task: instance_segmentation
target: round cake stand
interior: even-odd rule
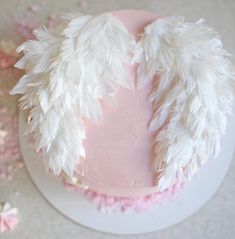
[[[162,204],[154,206],[151,212],[138,213],[132,212],[107,214],[98,210],[95,205],[78,193],[69,191],[65,189],[60,179],[46,173],[42,167],[41,163],[36,154],[30,146],[27,137],[23,136],[27,122],[24,113],[20,112],[19,119],[19,127],[20,143],[23,157],[29,173],[33,181],[41,193],[51,205],[64,215],[77,223],[96,230],[117,234],[138,234],[151,232],[167,228],[184,220],[201,208],[212,196],[220,185],[228,169],[234,153],[235,131],[235,120],[230,118],[228,124],[228,129],[225,136],[222,138],[221,153],[217,159],[209,159],[192,180],[186,186],[182,191],[177,194],[170,200],[168,200]]]

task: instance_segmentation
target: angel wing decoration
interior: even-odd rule
[[[82,15],[78,17],[66,17],[63,23],[53,30],[41,29],[35,30],[36,40],[28,41],[18,48],[18,51],[23,51],[24,56],[15,66],[21,69],[25,69],[26,73],[11,92],[11,94],[23,94],[20,100],[20,108],[29,110],[29,120],[28,133],[34,133],[36,141],[37,150],[42,152],[45,166],[55,174],[59,174],[63,171],[70,176],[72,176],[75,164],[79,159],[79,157],[85,157],[85,150],[82,142],[85,137],[85,131],[82,119],[87,118],[97,121],[101,119],[101,108],[98,100],[103,97],[112,100],[118,86],[130,88],[132,87],[131,83],[124,77],[123,64],[131,61],[130,53],[134,44],[134,40],[119,20],[110,14],[102,14],[97,16]]]
[[[88,118],[98,122],[102,117],[102,112],[99,100],[103,98],[113,101],[118,87],[132,88],[133,84],[125,76],[125,69],[124,64],[138,61],[138,87],[153,79],[155,75],[159,76],[150,98],[153,103],[153,114],[149,126],[150,130],[156,131],[155,158],[154,166],[156,171],[158,191],[161,191],[192,176],[209,155],[216,157],[220,148],[220,139],[226,128],[226,115],[232,112],[232,105],[234,98],[235,86],[234,82],[235,76],[228,57],[228,53],[224,50],[219,36],[201,20],[195,23],[185,23],[182,17],[159,18],[146,27],[141,39],[138,43],[138,50],[133,36],[128,33],[124,25],[115,17],[110,14],[102,14],[97,16],[82,15],[78,16],[67,16],[61,24],[53,30],[39,29],[35,31],[36,40],[28,41],[17,49],[24,52],[24,56],[15,66],[21,69],[25,69],[26,73],[11,92],[13,94],[23,94],[20,100],[21,109],[29,109],[29,120],[28,133],[34,133],[36,141],[37,150],[42,152],[45,167],[58,174],[63,170],[67,175],[72,176],[75,165],[80,157],[85,157],[85,150],[82,143],[85,138],[85,129],[83,123],[83,118]]]
[[[178,182],[182,182],[192,176],[197,169],[205,160],[210,155],[216,156],[220,148],[220,137],[224,133],[226,126],[226,114],[231,113],[234,96],[234,73],[228,58],[229,54],[224,50],[219,36],[201,20],[195,23],[185,23],[182,17],[171,17],[158,19],[146,27],[138,46],[142,52],[139,61],[140,65],[138,71],[139,85],[145,84],[147,81],[152,79],[155,74],[159,75],[157,87],[151,94],[150,99],[153,103],[154,112],[148,128],[157,132],[155,148],[155,168],[158,175],[158,190],[161,191]]]

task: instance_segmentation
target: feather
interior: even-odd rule
[[[219,153],[221,135],[225,132],[226,122],[226,114],[231,113],[232,106],[234,98],[234,83],[235,75],[228,58],[229,54],[224,49],[219,36],[201,20],[195,23],[185,23],[183,18],[175,17],[158,19],[146,27],[141,40],[137,45],[141,50],[141,55],[139,58],[138,80],[141,85],[146,84],[148,80],[153,78],[156,73],[160,76],[158,86],[150,97],[153,102],[153,115],[150,125],[150,129],[155,130],[160,129],[156,137],[155,154],[155,169],[160,176],[157,180],[158,190],[161,191],[171,186],[176,183],[185,181],[191,177],[205,160],[211,155],[215,157]]]
[[[25,69],[26,73],[11,92],[11,94],[23,94],[20,100],[20,108],[30,110],[29,117],[30,119],[27,132],[35,134],[37,151],[42,152],[43,160],[45,167],[54,173],[59,174],[63,171],[71,177],[73,174],[74,168],[80,157],[85,157],[85,150],[83,147],[83,141],[85,138],[85,131],[83,122],[83,118],[88,118],[95,121],[99,121],[102,116],[101,107],[99,102],[101,98],[113,98],[119,86],[131,88],[131,84],[123,71],[123,64],[130,63],[131,59],[130,53],[134,45],[134,39],[127,31],[121,22],[110,14],[103,14],[96,16],[70,16],[64,17],[64,21],[56,28],[51,30],[44,29],[39,29],[34,32],[36,40],[25,42],[18,50],[23,51],[24,56],[15,66],[21,69]]]

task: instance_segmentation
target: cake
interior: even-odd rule
[[[22,94],[20,105],[22,109],[28,110],[28,133],[34,135],[36,148],[40,154],[45,168],[64,179],[66,186],[79,191],[103,207],[119,207],[123,210],[130,208],[140,210],[166,199],[182,188],[200,168],[209,156],[215,157],[219,154],[220,138],[224,133],[226,126],[226,115],[232,112],[234,93],[234,73],[226,52],[217,33],[207,26],[203,20],[193,23],[185,23],[182,17],[161,18],[154,13],[135,10],[121,10],[94,16],[77,14],[70,14],[63,16],[60,24],[52,30],[38,29],[34,32],[36,39],[26,42],[17,49],[25,54],[15,66],[26,71],[11,93]]]

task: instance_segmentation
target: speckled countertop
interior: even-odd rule
[[[31,181],[28,174],[24,168],[20,169],[13,177],[13,181],[0,183],[0,201],[9,201],[20,209],[20,223],[14,231],[9,233],[0,234],[1,239],[10,239],[14,238],[27,239],[62,239],[67,238],[71,239],[75,238],[90,239],[121,238],[170,239],[174,238],[187,239],[207,239],[211,238],[216,239],[231,239],[235,237],[235,161],[234,159],[228,173],[218,191],[210,201],[194,215],[185,221],[175,226],[159,232],[135,236],[116,236],[94,231],[76,224],[64,217],[48,204],[39,193]],[[75,0],[43,0],[39,15],[41,19],[45,18],[48,14],[62,12],[73,11],[81,9],[86,13],[98,13],[118,9],[140,9],[153,11],[163,16],[180,15],[185,16],[186,20],[196,20],[200,18],[205,18],[211,26],[215,28],[221,35],[226,49],[235,55],[235,0],[132,0],[85,0],[81,1]],[[17,39],[16,34],[13,28],[10,20],[23,14],[26,8],[37,2],[33,0],[0,0],[0,39]],[[11,100],[0,98],[0,104],[8,103],[15,108],[15,100]]]

